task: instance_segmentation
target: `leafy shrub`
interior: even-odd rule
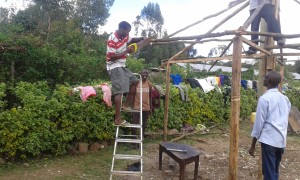
[[[294,90],[289,90],[285,91],[286,94],[290,101],[292,105],[293,106],[297,107],[300,111],[300,102],[299,98],[300,94],[300,90],[292,89]]]
[[[251,113],[256,111],[257,101],[257,95],[256,91],[252,89],[248,89],[246,90],[243,88],[241,88],[240,99],[240,117],[243,119],[248,119],[251,114]]]
[[[6,107],[6,102],[3,98],[5,97],[6,85],[5,83],[0,83],[0,111],[4,110],[5,105]]]
[[[182,101],[180,96],[179,91],[176,87],[171,85],[170,92],[169,113],[168,124],[168,128],[172,129],[173,128],[180,129],[184,123],[187,123],[194,126],[198,124],[204,124],[209,125],[209,124],[226,122],[228,119],[226,115],[228,111],[229,106],[224,104],[224,97],[222,93],[215,91],[210,92],[206,94],[198,88],[193,89],[188,86],[188,93],[189,101]],[[150,118],[148,125],[148,128],[154,130],[163,128],[164,113],[164,109],[165,108],[161,107],[157,110],[156,110]]]
[[[108,108],[102,101],[102,94],[101,90],[97,90],[97,96],[93,97],[89,97],[88,101],[82,102],[78,94],[71,96],[69,92],[71,88],[68,84],[64,85],[58,85],[52,90],[46,82],[38,82],[34,83],[22,82],[18,82],[15,88],[11,89],[11,93],[16,97],[15,107],[0,112],[0,157],[13,159],[24,158],[42,155],[47,153],[55,155],[61,155],[66,153],[68,147],[71,143],[80,141],[87,142],[106,140],[113,139],[115,129],[113,126],[114,112],[114,108]],[[198,124],[210,125],[228,122],[229,116],[230,103],[224,103],[224,98],[229,98],[218,90],[205,93],[198,88],[193,89],[188,86],[188,101],[182,101],[177,87],[171,85],[170,90],[169,117],[168,124],[168,128],[173,128],[180,129],[186,123],[195,126]],[[255,91],[249,90],[241,90],[241,118],[247,118],[256,106],[256,95]],[[163,100],[161,100],[161,106],[150,117],[148,124],[148,128],[152,130],[163,129],[164,109]],[[0,102],[5,103],[2,99],[5,95],[5,84],[0,83]],[[129,113],[122,113],[122,118],[128,120],[131,118]],[[97,85],[99,80],[91,83]]]
[[[69,87],[63,85],[57,86],[55,90],[51,93],[49,86],[44,82],[31,83],[19,82],[13,92],[18,100],[16,107],[2,112],[0,114],[0,157],[17,158],[25,158],[29,156],[37,156],[47,152],[56,155],[66,154],[67,146],[74,141],[91,141],[113,139],[114,129],[112,124],[113,116],[113,108],[107,108],[102,101],[102,92],[98,91],[98,96],[94,97],[90,97],[88,101],[84,103],[80,100],[79,95],[72,96],[68,96]]]

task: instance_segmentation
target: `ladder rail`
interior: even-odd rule
[[[142,84],[142,77],[141,75],[137,73],[133,73],[134,75],[139,76],[139,80],[140,100],[140,105],[139,109],[140,117],[139,124],[131,124],[121,127],[135,128],[139,128],[140,132],[139,139],[134,140],[132,139],[126,139],[120,138],[119,134],[119,130],[120,126],[117,126],[117,128],[115,138],[113,154],[111,169],[110,176],[110,180],[112,180],[113,174],[125,174],[140,175],[141,179],[142,180],[143,178],[143,138],[144,140],[143,133],[143,116],[142,95],[143,91]],[[130,171],[126,171],[114,170],[114,166],[116,158],[117,159],[134,160],[139,160],[140,162],[140,171],[134,172]],[[139,155],[130,155],[120,154],[116,154],[117,146],[119,142],[134,143],[140,144],[140,151]],[[123,93],[122,95],[122,100],[123,98]],[[122,101],[121,103],[121,108],[122,106]],[[131,136],[126,136],[129,137]]]

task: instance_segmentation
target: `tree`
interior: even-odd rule
[[[149,2],[147,6],[144,6],[144,7],[141,12],[141,14],[136,17],[136,21],[133,22],[135,29],[135,34],[141,34],[141,35],[153,38],[161,38],[163,33],[162,30],[162,28],[164,24],[164,18],[163,18],[160,10],[160,6],[156,3],[155,4],[150,2]]]
[[[75,12],[74,19],[76,19],[81,28],[87,33],[96,33],[99,25],[101,26],[105,25],[106,21],[110,14],[109,15],[109,10],[112,5],[113,5],[114,1],[115,0],[76,0],[75,7]]]
[[[227,46],[223,44],[219,45],[218,46],[211,49],[208,55],[208,57],[218,56],[221,55],[221,54],[225,49]],[[229,52],[229,50],[227,50],[224,55],[227,55]]]

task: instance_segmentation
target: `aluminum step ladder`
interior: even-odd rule
[[[135,73],[133,74],[139,77],[140,98],[140,110],[134,112],[139,112],[140,114],[140,123],[138,124],[128,124],[120,126],[117,126],[115,137],[114,148],[112,162],[110,176],[110,180],[114,179],[113,178],[113,175],[129,175],[140,176],[141,180],[143,177],[143,134],[142,107],[142,78],[140,74]],[[140,171],[133,171],[115,170],[115,161],[117,160],[135,160],[139,161],[140,165]],[[117,149],[118,143],[127,143],[132,144],[134,143],[139,145],[139,153],[135,155],[125,154],[117,154]],[[120,135],[120,127],[125,128],[135,128],[141,130],[137,134],[139,135]],[[134,137],[136,139],[131,139]]]

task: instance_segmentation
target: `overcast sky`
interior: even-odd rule
[[[161,9],[162,15],[164,19],[164,27],[168,32],[170,34],[205,17],[213,14],[225,9],[232,0],[208,0],[210,1],[202,0],[156,0],[152,1],[146,0],[116,0],[110,10],[110,16],[107,20],[107,24],[99,29],[100,33],[105,31],[109,33],[115,31],[119,22],[124,20],[132,23],[137,15],[139,15],[144,6],[146,6],[149,2],[158,3]],[[279,3],[281,4],[280,17],[281,25],[283,34],[300,34],[300,25],[298,22],[298,17],[300,17],[300,5],[293,0],[283,0]],[[232,10],[217,17],[218,18],[213,18],[176,35],[177,36],[183,36],[198,35],[206,33],[210,29],[233,11],[237,9],[239,6]],[[244,23],[249,15],[249,8],[247,7],[242,11],[215,31],[213,32],[222,32],[226,30],[231,30],[236,29]],[[207,43],[204,45],[197,45],[198,55],[202,55],[207,56],[210,49],[218,45],[215,43]],[[0,6],[9,7],[12,3],[21,9],[25,7],[24,0],[4,0],[0,0]],[[287,40],[287,43],[297,43],[297,40]],[[248,45],[243,45],[246,50]],[[250,26],[247,30],[250,31]],[[131,35],[133,35],[132,31]]]

